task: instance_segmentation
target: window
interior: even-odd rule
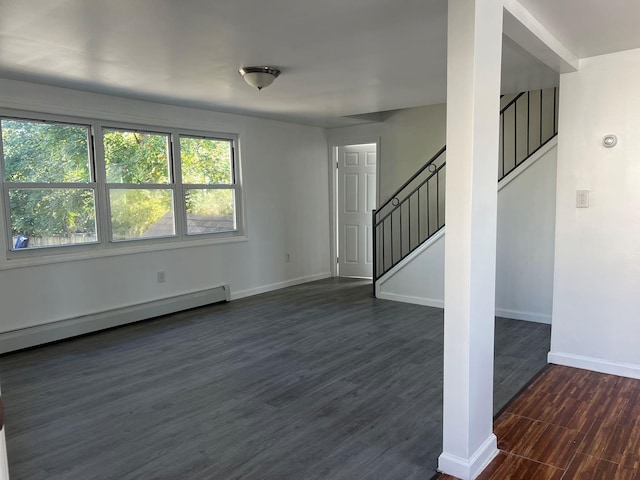
[[[184,188],[187,228],[187,235],[210,233],[236,231],[236,186],[234,180],[233,157],[232,141],[225,139],[218,139],[180,136],[180,150],[182,173],[182,180]]]
[[[106,177],[109,205],[111,232],[111,240],[117,241],[168,236],[175,236],[175,225],[173,193],[173,182],[171,178],[169,135],[145,132],[105,129],[103,133],[103,139]]]
[[[240,216],[240,189],[234,135],[209,135],[172,129],[141,128],[78,120],[34,115],[27,119],[1,116],[0,172],[2,177],[2,192],[10,252],[13,257],[28,254],[45,255],[54,247],[66,247],[56,252],[81,249],[110,248],[134,243],[140,245],[234,236],[242,235]]]
[[[88,126],[64,124],[54,124],[22,120],[1,119],[4,185],[4,199],[9,211],[8,229],[11,235],[9,249],[33,248],[66,245],[93,243],[97,242],[96,215],[96,187],[92,165]]]

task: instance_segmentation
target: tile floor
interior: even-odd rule
[[[505,408],[495,421],[494,430],[498,438],[499,454],[477,480],[640,480],[640,380],[553,365],[548,368]],[[453,480],[452,476],[440,475],[438,480]]]

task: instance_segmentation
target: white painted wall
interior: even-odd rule
[[[0,333],[204,289],[226,283],[230,285],[233,298],[329,275],[329,214],[327,149],[324,131],[318,128],[248,117],[126,99],[8,80],[0,80],[0,106],[4,107],[209,131],[238,133],[244,194],[248,241],[215,245],[188,247],[181,243],[175,249],[7,269],[5,264],[0,266]],[[166,270],[166,283],[158,284],[155,277],[158,270]],[[292,261],[285,264],[285,252],[290,252]],[[1,244],[0,251],[6,251],[6,245]]]
[[[555,216],[555,167],[556,155],[553,149],[510,184],[502,189],[498,196],[498,247],[496,304],[497,314],[520,319],[549,323],[551,319],[553,278],[553,263]],[[327,135],[330,144],[347,144],[380,137],[381,152],[379,181],[382,201],[407,179],[420,166],[445,144],[446,105],[435,105],[385,113],[384,122],[328,130]],[[444,239],[439,239],[396,274],[380,284],[380,298],[442,307],[444,300]]]
[[[640,49],[580,60],[580,71],[561,75],[561,85],[557,193],[556,241],[552,338],[549,360],[554,362],[640,378],[640,82]],[[576,193],[578,189],[590,190],[590,208],[576,209]],[[615,133],[619,139],[618,145],[610,150],[601,145],[604,134]]]
[[[378,189],[380,203],[384,202],[411,175],[445,145],[446,137],[446,104],[441,104],[393,111],[382,113],[382,122],[327,130],[327,138],[330,145],[344,145],[370,142],[380,138]]]
[[[510,318],[547,323],[551,323],[554,257],[556,160],[557,150],[553,142],[513,173],[501,183],[498,195],[497,264],[496,281],[496,315]],[[444,304],[444,238],[439,237],[417,250],[413,260],[401,263],[402,267],[380,281],[378,286],[379,298],[408,302],[442,308]]]
[[[395,268],[376,283],[376,290],[378,298],[436,307],[444,309],[444,239],[445,227],[401,262],[400,268]]]
[[[539,157],[532,157],[522,166],[527,168],[520,174],[501,182],[498,200],[496,298],[496,315],[509,318],[551,323],[551,316],[553,296],[554,243],[555,231],[555,196],[557,148],[554,146]]]

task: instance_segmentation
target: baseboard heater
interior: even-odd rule
[[[59,340],[139,321],[206,305],[230,300],[230,290],[229,285],[222,285],[210,289],[179,295],[96,313],[36,326],[0,333],[0,354],[22,349]]]

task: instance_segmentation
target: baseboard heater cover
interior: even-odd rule
[[[36,326],[11,331],[0,334],[0,354],[9,352],[110,328],[206,305],[230,300],[230,285],[222,285],[213,288],[119,308]]]

